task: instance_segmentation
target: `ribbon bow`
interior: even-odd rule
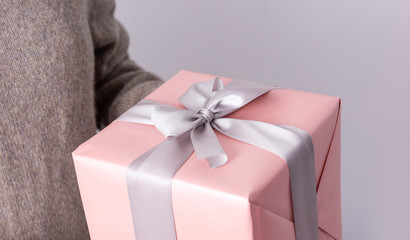
[[[206,158],[211,169],[224,165],[228,159],[218,140],[213,128],[226,135],[239,140],[256,146],[276,154],[288,163],[291,186],[296,238],[307,240],[318,240],[318,230],[315,172],[313,149],[313,144],[308,133],[296,127],[284,125],[275,125],[257,121],[228,118],[224,117],[247,104],[256,98],[275,88],[245,81],[233,80],[225,86],[218,77],[210,81],[193,84],[178,100],[186,109],[177,108],[164,104],[148,100],[143,100],[119,117],[116,121],[126,121],[153,125],[168,138],[136,159],[129,165],[127,173],[127,183],[136,239],[151,240],[175,240],[176,236],[172,208],[171,182],[174,175],[194,151],[198,159]]]
[[[226,131],[224,121],[220,118],[240,108],[259,96],[269,91],[273,87],[265,87],[255,84],[245,83],[241,81],[237,80],[230,84],[225,90],[221,79],[217,78],[213,80],[192,85],[179,99],[180,103],[187,109],[182,109],[164,106],[155,106],[152,110],[151,118],[154,124],[161,133],[167,137],[173,136],[177,137],[190,130],[190,136],[197,158],[200,159],[206,158],[211,168],[219,167],[226,163],[228,158],[220,144],[212,128],[214,128],[222,132]]]

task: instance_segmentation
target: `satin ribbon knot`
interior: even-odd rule
[[[211,110],[204,108],[202,109],[197,113],[205,120],[206,120],[207,123],[211,123],[214,118],[214,114]]]

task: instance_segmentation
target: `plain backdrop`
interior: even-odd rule
[[[117,0],[116,16],[128,30],[130,37],[130,55],[137,63],[166,80],[182,69],[259,82],[267,82],[284,87],[342,97],[342,211],[344,239],[394,240],[410,239],[410,106],[410,0],[355,0],[333,1],[325,0],[303,1],[284,1],[262,0],[247,1],[229,0],[218,1],[214,0],[201,1],[183,0],[141,0],[137,1]]]

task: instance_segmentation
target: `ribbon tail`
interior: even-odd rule
[[[209,123],[205,123],[195,127],[191,132],[191,140],[195,150],[196,158],[201,159],[206,158],[210,167],[215,168],[223,165],[227,162],[228,158],[223,149],[214,131]]]
[[[159,144],[136,159],[128,166],[126,178],[132,216],[133,220],[135,237],[138,240],[176,240],[176,233],[172,207],[172,193],[171,189],[172,179],[181,166],[182,166],[193,152],[193,147],[190,141],[189,132],[177,137],[171,137]]]
[[[295,127],[282,125],[275,125],[257,121],[233,119],[231,118],[221,118],[213,120],[213,127],[222,133],[228,136],[264,149],[277,155],[286,161],[288,165],[290,178],[296,239],[313,240],[318,240],[318,217],[316,191],[315,168],[313,145],[310,135],[303,130]]]

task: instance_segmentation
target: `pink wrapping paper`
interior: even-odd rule
[[[178,240],[224,240],[228,239],[245,240],[295,239],[288,168],[286,162],[274,154],[215,132],[229,158],[228,164],[216,169],[210,169],[205,159],[197,160],[194,153],[175,175],[172,184],[172,197],[177,236]],[[126,168],[137,157],[166,139],[154,126],[124,122],[114,122],[73,151],[73,156],[80,190],[91,238],[96,239],[134,239],[134,235],[126,182]],[[342,239],[340,188],[340,98],[332,97],[288,89],[280,89],[271,91],[226,117],[263,121],[268,123],[291,125],[305,130],[311,135],[315,150],[316,175],[320,239]],[[183,108],[178,99],[192,83],[211,80],[216,76],[185,71],[181,71],[151,94],[146,99],[165,103],[176,107]],[[225,84],[231,80],[227,78],[222,78]]]

